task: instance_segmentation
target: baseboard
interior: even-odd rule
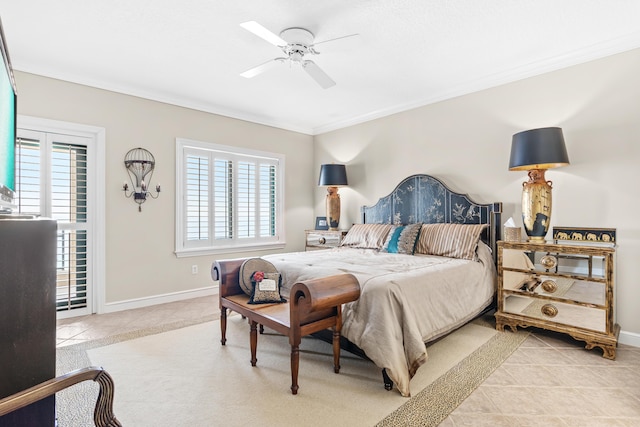
[[[623,344],[632,346],[636,347],[640,347],[640,334],[629,332],[621,331],[618,340],[619,344]]]
[[[174,302],[200,297],[217,295],[218,291],[218,285],[167,294],[165,294],[129,300],[106,303],[98,313],[99,314],[109,313],[151,306],[159,304]],[[217,301],[212,301],[212,303],[217,303]]]

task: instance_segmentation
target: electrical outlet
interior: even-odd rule
[[[197,274],[198,272],[198,265],[192,265],[191,269],[192,273],[193,274]]]

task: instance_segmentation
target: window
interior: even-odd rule
[[[56,303],[58,312],[87,308],[90,313],[90,291],[88,279],[88,229],[87,207],[88,155],[87,148],[90,143],[89,138],[19,129],[16,145],[16,199],[19,213],[45,216],[56,220],[58,225],[56,276]]]
[[[284,239],[282,221],[283,211],[284,155],[257,151],[177,138],[176,143],[176,219],[176,256],[183,256],[262,249],[284,248]]]

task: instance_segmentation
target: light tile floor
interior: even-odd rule
[[[156,305],[148,307],[105,314],[83,316],[59,320],[57,324],[57,343],[58,347],[74,344],[118,334],[134,331],[176,322],[193,320],[212,315],[219,318],[218,296],[215,295],[176,302]]]
[[[616,360],[612,361],[602,357],[602,351],[598,349],[588,351],[584,349],[584,343],[562,334],[533,329],[532,333],[520,347],[440,425],[447,427],[471,426],[475,427],[488,426],[496,427],[507,426],[583,427],[594,426],[640,426],[640,348],[618,345]]]
[[[615,362],[602,358],[600,350],[584,351],[583,344],[564,335],[534,329],[528,339],[440,425],[445,427],[480,426],[500,427],[505,426],[585,427],[594,426],[640,427],[640,348],[619,345]],[[115,313],[78,317],[58,321],[57,336],[58,347],[169,323],[220,315],[216,295]]]

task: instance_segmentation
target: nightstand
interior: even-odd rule
[[[340,246],[342,240],[347,233],[347,230],[305,230],[306,238],[305,250],[308,251],[313,250],[334,248]]]
[[[586,341],[586,349],[600,347],[603,351],[603,357],[615,360],[617,343],[620,327],[615,321],[614,275],[615,249],[613,245],[596,244],[507,242],[501,241],[498,245],[498,306],[495,316],[497,329],[503,332],[506,325],[514,332],[518,326],[525,328],[531,326],[568,334],[577,340]]]

